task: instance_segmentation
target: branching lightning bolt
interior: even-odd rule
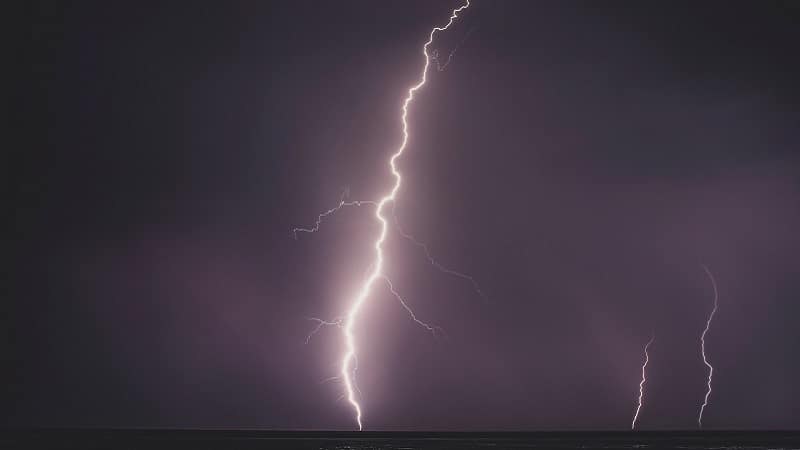
[[[359,430],[363,430],[361,406],[355,397],[353,383],[350,374],[351,367],[356,357],[356,346],[353,328],[360,310],[369,294],[372,284],[382,276],[383,256],[383,245],[387,234],[388,222],[382,213],[386,203],[394,201],[401,185],[402,177],[395,164],[406,148],[409,137],[407,117],[409,106],[414,97],[414,93],[426,83],[430,59],[428,48],[432,42],[437,31],[444,31],[451,25],[461,11],[469,7],[470,3],[466,0],[464,5],[453,10],[446,25],[442,27],[434,27],[430,32],[428,41],[423,45],[422,52],[425,58],[425,64],[419,82],[408,90],[408,94],[403,103],[402,112],[403,138],[401,144],[389,160],[390,168],[395,180],[394,185],[388,195],[384,196],[378,203],[375,216],[381,224],[381,232],[375,244],[376,258],[373,271],[364,283],[349,310],[344,325],[344,333],[346,341],[347,349],[342,361],[341,373],[344,379],[348,400],[354,409]]]
[[[385,281],[390,292],[393,296],[408,314],[411,319],[417,324],[431,333],[436,337],[442,336],[446,336],[446,332],[439,326],[430,324],[419,319],[414,312],[412,308],[408,305],[404,299],[395,289],[390,279],[384,275],[379,276]],[[324,327],[342,327],[343,322],[343,318],[336,318],[332,320],[326,320],[314,317],[309,317],[308,320],[315,322],[316,326],[310,331],[306,338],[305,343],[308,344],[315,335]],[[326,380],[339,379],[339,376],[326,378]]]
[[[469,282],[478,296],[484,300],[488,302],[488,298],[474,277],[447,267],[440,263],[432,254],[428,245],[407,232],[402,228],[393,208],[391,209],[394,224],[399,235],[421,249],[423,251],[426,258],[432,266],[443,273],[460,278]],[[298,227],[291,229],[295,239],[298,239],[298,233],[306,233],[311,234],[319,231],[322,223],[327,217],[346,207],[357,207],[365,205],[377,205],[376,201],[347,201],[347,192],[345,192],[336,206],[318,215],[314,225],[310,228]],[[313,330],[312,335],[316,333],[323,325],[334,325],[326,323],[320,325]]]
[[[655,336],[652,334],[650,339],[644,348],[645,360],[642,366],[642,377],[639,385],[639,389],[638,404],[634,416],[632,420],[631,429],[635,429],[636,423],[638,419],[639,413],[643,403],[643,399],[644,385],[646,381],[646,367],[649,361],[649,356],[648,351],[649,347],[654,341]]]
[[[718,306],[718,294],[717,285],[712,273],[706,265],[701,266],[711,281],[714,293],[713,308],[707,320],[706,326],[700,337],[701,345],[701,352],[704,364],[709,368],[707,383],[707,389],[703,403],[700,408],[698,419],[698,426],[702,428],[702,419],[704,410],[708,403],[708,400],[711,393],[712,387],[713,366],[708,362],[705,350],[705,337],[709,330],[712,321]]]
[[[435,62],[438,71],[444,71],[451,61],[453,57],[457,51],[466,41],[470,36],[477,28],[473,28],[468,31],[464,37],[450,52],[446,61],[442,63],[439,56],[439,50],[437,49],[432,52],[430,57],[431,61]]]
[[[308,336],[307,342],[322,328],[328,326],[336,326],[341,328],[345,337],[346,349],[341,361],[340,377],[344,381],[346,398],[355,412],[355,419],[360,432],[363,428],[361,406],[356,396],[358,389],[355,382],[355,375],[357,367],[357,349],[354,328],[361,310],[370,294],[372,286],[380,279],[386,282],[391,292],[417,324],[435,334],[442,332],[441,328],[430,325],[418,319],[412,310],[394,288],[391,282],[383,272],[383,245],[387,237],[389,223],[383,212],[386,205],[395,201],[402,182],[402,177],[396,165],[396,160],[403,154],[409,140],[408,109],[414,98],[414,94],[426,84],[430,64],[433,59],[441,71],[450,59],[441,67],[429,49],[437,32],[447,30],[462,11],[470,7],[470,0],[465,0],[464,4],[451,12],[448,22],[443,26],[433,27],[422,49],[425,62],[419,81],[409,88],[402,105],[402,142],[389,159],[388,163],[394,180],[391,190],[378,201],[346,201],[346,192],[337,206],[319,215],[313,228],[296,228],[292,230],[296,239],[298,233],[313,233],[318,231],[323,219],[345,207],[368,205],[376,205],[375,217],[380,224],[380,232],[374,244],[375,258],[371,265],[371,270],[361,286],[344,318],[331,321],[313,318],[317,325]],[[472,277],[453,271],[442,266],[432,258],[427,246],[401,231],[402,235],[424,249],[427,257],[435,267],[444,272],[470,280],[480,295],[485,298]]]
[[[431,325],[418,319],[416,315],[401,296],[394,288],[389,278],[385,276],[381,276],[385,281],[390,291],[410,316],[413,321],[430,332],[435,336],[444,335],[444,330],[440,327],[435,325]]]
[[[393,209],[392,211],[393,217],[398,233],[404,238],[408,240],[423,250],[426,258],[432,266],[443,273],[463,279],[470,282],[474,290],[479,296],[485,300],[489,299],[484,293],[475,279],[471,276],[444,266],[435,259],[432,255],[427,244],[417,239],[413,236],[405,232],[396,216]]]
[[[319,229],[323,220],[327,217],[346,207],[359,207],[363,205],[376,205],[376,202],[372,201],[347,201],[348,192],[346,189],[343,193],[339,203],[334,207],[318,215],[314,226],[310,228],[303,228],[299,227],[291,229],[295,239],[298,239],[298,233],[316,233]]]
[[[342,320],[343,319],[339,318],[329,321],[313,317],[307,319],[318,323],[307,336],[305,342],[307,345],[313,337],[315,335],[324,327],[329,326],[333,326],[342,327]]]

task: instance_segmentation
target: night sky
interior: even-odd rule
[[[358,377],[367,429],[515,430],[628,429],[635,406],[644,345],[654,331],[640,428],[694,428],[707,381],[698,341],[712,304],[713,289],[700,265],[708,264],[719,285],[719,309],[707,337],[708,358],[714,366],[714,388],[703,421],[710,428],[800,429],[800,305],[800,88],[800,7],[794,2],[596,2],[474,0],[470,10],[431,46],[445,54],[462,42],[445,72],[434,72],[411,107],[409,148],[398,164],[405,177],[396,207],[397,219],[445,265],[474,276],[489,299],[484,300],[463,280],[435,271],[418,248],[390,230],[385,271],[419,316],[446,329],[447,338],[435,338],[414,324],[382,285],[377,285],[361,316]],[[420,51],[432,26],[442,24],[459,1],[298,1],[283,2],[30,2],[20,8],[11,60],[23,76],[11,89],[11,135],[4,147],[11,194],[2,328],[2,426],[250,427],[274,429],[352,429],[356,425],[339,383],[321,381],[337,374],[344,341],[338,328],[324,329],[305,345],[312,318],[342,315],[368,269],[378,229],[370,207],[340,211],[315,234],[292,239],[292,227],[312,225],[317,214],[335,205],[346,188],[353,200],[374,200],[392,184],[386,158],[401,141],[400,105],[425,63]]]

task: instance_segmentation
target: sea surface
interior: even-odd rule
[[[749,432],[733,431],[605,432],[474,433],[382,432],[284,432],[249,430],[155,430],[133,429],[17,429],[0,431],[0,447],[18,449],[38,448],[57,449],[222,449],[226,450],[249,449],[316,450],[466,450],[481,449],[504,450],[541,449],[648,449],[765,450],[769,449],[800,450],[800,432],[753,431]]]

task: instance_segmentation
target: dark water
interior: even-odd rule
[[[698,449],[721,450],[769,449],[800,450],[800,432],[560,432],[538,433],[386,433],[367,432],[363,433],[319,432],[276,432],[244,430],[111,430],[38,429],[34,430],[4,430],[0,436],[1,448],[97,449],[219,449],[354,450],[446,450],[490,449],[497,450],[537,449]]]

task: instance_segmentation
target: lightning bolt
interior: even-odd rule
[[[325,218],[337,212],[343,208],[350,207],[359,207],[363,205],[376,205],[376,202],[372,201],[346,201],[350,191],[346,189],[342,194],[340,201],[336,206],[324,212],[319,214],[313,227],[307,228],[298,227],[291,229],[296,241],[298,237],[298,233],[315,233],[319,230],[322,223]]]
[[[311,340],[323,327],[329,326],[333,326],[342,327],[342,318],[337,318],[333,320],[329,321],[322,319],[314,317],[310,317],[308,320],[316,322],[317,324],[306,337],[305,343],[308,344]]]
[[[649,361],[648,347],[654,342],[655,337],[653,333],[650,339],[644,348],[645,360],[642,366],[642,377],[639,386],[639,390],[638,403],[631,425],[631,430],[635,429],[636,423],[638,419],[639,413],[643,403],[643,399],[644,385],[646,381],[646,367]]]
[[[427,244],[417,239],[413,236],[405,232],[395,214],[393,208],[392,213],[395,225],[398,232],[402,237],[408,240],[418,247],[423,250],[425,256],[429,263],[441,272],[453,276],[463,279],[471,283],[474,291],[482,298],[488,302],[488,298],[482,290],[476,280],[471,276],[444,266],[433,257]]]
[[[718,294],[717,285],[712,273],[706,265],[701,265],[711,282],[714,291],[713,308],[707,320],[706,326],[700,337],[701,345],[701,352],[704,364],[708,367],[707,389],[703,403],[700,408],[698,419],[698,426],[702,428],[702,419],[704,410],[708,403],[708,400],[712,390],[712,386],[713,366],[708,362],[705,350],[705,337],[709,330],[712,321],[718,306]]]
[[[380,277],[385,281],[390,292],[407,313],[414,322],[431,333],[436,337],[442,336],[446,336],[446,332],[440,327],[436,325],[432,325],[419,319],[414,312],[412,308],[408,305],[404,299],[395,289],[390,279],[384,275]],[[316,326],[310,331],[306,338],[305,343],[308,344],[315,335],[324,327],[337,327],[341,328],[343,323],[343,319],[339,317],[332,320],[326,320],[314,317],[309,317],[308,320],[315,322]],[[337,379],[340,377],[332,377],[328,379]]]
[[[362,417],[362,409],[354,394],[353,381],[351,377],[351,366],[354,362],[357,352],[353,328],[359,313],[375,281],[382,277],[383,257],[383,245],[387,234],[388,222],[382,213],[385,205],[389,202],[394,202],[402,182],[402,177],[396,166],[395,162],[403,153],[407,145],[409,135],[407,118],[409,106],[414,97],[414,93],[422,87],[427,81],[427,74],[430,63],[430,56],[427,49],[434,39],[435,32],[447,30],[460,13],[470,6],[470,0],[466,0],[464,5],[453,10],[446,25],[442,27],[434,27],[431,31],[427,42],[423,45],[422,52],[425,58],[425,62],[420,81],[408,90],[408,94],[403,103],[402,112],[403,138],[401,144],[389,160],[389,165],[395,182],[389,194],[380,199],[377,206],[375,216],[381,224],[381,232],[374,245],[376,254],[373,271],[367,279],[353,302],[344,322],[344,333],[346,341],[347,350],[343,357],[341,371],[344,380],[348,401],[354,409],[359,430],[363,430]]]
[[[483,291],[475,278],[469,275],[447,267],[442,264],[433,256],[428,244],[419,240],[412,235],[406,232],[401,225],[393,208],[391,209],[394,224],[399,235],[421,249],[429,263],[436,269],[445,274],[460,278],[469,282],[476,294],[486,301],[488,301],[488,297]],[[342,196],[339,203],[334,207],[324,212],[319,214],[313,226],[308,228],[302,227],[296,227],[291,230],[296,241],[299,233],[305,233],[312,234],[319,231],[325,218],[333,214],[346,207],[359,207],[365,205],[377,205],[376,201],[346,201],[348,193],[345,191]],[[340,321],[336,323],[325,323],[326,321],[316,318],[308,318],[311,320],[318,321],[318,325],[312,332],[307,341],[324,326],[335,325],[340,325]],[[371,271],[371,265],[367,272]]]
[[[443,63],[441,62],[438,49],[437,49],[432,52],[430,57],[431,61],[435,62],[438,71],[444,71],[451,61],[453,57],[457,51],[466,41],[470,36],[477,28],[471,28],[467,33],[463,39],[454,47],[448,55],[447,60]]]
[[[443,332],[440,328],[421,321],[395,289],[388,277],[383,272],[383,245],[387,238],[389,222],[383,211],[388,202],[394,204],[402,182],[402,177],[396,165],[396,161],[404,152],[409,139],[408,110],[416,92],[426,84],[428,71],[433,60],[441,71],[446,67],[455,50],[450,55],[447,62],[442,66],[437,59],[438,52],[429,53],[429,47],[432,43],[437,32],[445,31],[451,26],[460,13],[470,6],[470,0],[466,0],[463,5],[452,10],[449,19],[445,25],[435,27],[430,31],[428,39],[422,47],[425,63],[419,80],[409,88],[402,104],[402,142],[389,159],[388,163],[394,182],[390,191],[377,201],[347,201],[347,192],[344,193],[338,205],[318,215],[315,225],[309,228],[294,228],[292,231],[296,240],[298,233],[316,233],[325,218],[344,208],[375,205],[375,217],[380,224],[380,232],[374,244],[375,258],[370,267],[370,271],[343,318],[327,321],[316,318],[309,318],[318,324],[307,337],[306,343],[323,327],[334,326],[341,328],[345,338],[346,349],[341,361],[340,377],[344,384],[346,397],[354,412],[359,431],[363,430],[362,409],[356,395],[358,390],[355,380],[357,365],[357,348],[354,328],[362,308],[369,297],[373,285],[380,280],[385,281],[390,291],[415,322],[435,335]],[[469,280],[480,296],[486,298],[472,277],[446,268],[434,260],[425,244],[415,239],[400,229],[395,215],[395,222],[401,235],[422,248],[432,265],[443,272]]]
[[[418,319],[413,311],[398,292],[394,288],[389,278],[385,276],[381,276],[387,284],[390,291],[396,299],[407,312],[413,321],[425,329],[431,332],[435,336],[444,335],[445,333],[441,327],[435,325],[431,325]]]

